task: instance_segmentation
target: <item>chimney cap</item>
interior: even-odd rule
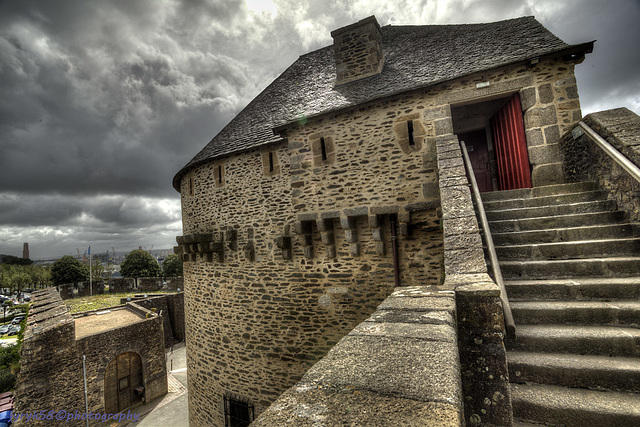
[[[367,24],[373,22],[380,32],[380,26],[374,14],[370,16],[357,22],[335,30],[331,31],[331,37],[334,38],[338,35],[342,34],[342,33]]]

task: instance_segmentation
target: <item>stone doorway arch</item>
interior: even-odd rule
[[[142,363],[141,358],[136,352],[126,352],[119,355],[112,360],[107,367],[104,378],[104,393],[105,413],[117,413],[133,405],[142,401],[142,393],[136,393],[136,388],[143,387]]]

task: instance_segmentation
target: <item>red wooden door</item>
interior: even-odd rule
[[[489,162],[489,156],[486,137],[486,131],[484,129],[475,131],[458,134],[458,139],[465,142],[474,173],[478,186],[480,192],[485,192],[492,191],[493,187]]]
[[[531,175],[520,100],[519,95],[515,94],[491,119],[491,125],[494,147],[496,155],[497,174],[499,190],[503,190],[523,188],[531,188]]]

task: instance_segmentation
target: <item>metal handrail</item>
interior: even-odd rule
[[[506,290],[500,268],[498,263],[498,259],[485,211],[469,157],[464,141],[460,141],[460,144],[466,169],[467,169],[474,197],[477,203],[477,208],[483,230],[484,230],[485,239],[494,275],[494,278],[500,290],[500,298],[503,307],[505,327],[507,338],[516,339],[516,329]]]
[[[609,143],[604,139],[590,127],[582,121],[578,121],[578,125],[585,131],[587,136],[593,141],[607,154],[637,181],[640,182],[640,169]]]

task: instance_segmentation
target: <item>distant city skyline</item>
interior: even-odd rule
[[[575,67],[583,114],[623,106],[640,114],[640,54],[636,45],[640,37],[640,3],[636,0],[601,1],[523,0],[410,0],[402,1],[276,0],[161,2],[151,0],[90,2],[83,0],[59,2],[24,0],[0,2],[0,249],[0,253],[21,256],[23,242],[29,242],[32,259],[60,257],[90,245],[104,252],[113,246],[118,251],[156,247],[171,248],[182,231],[179,194],[172,188],[172,177],[218,133],[254,97],[303,54],[331,44],[330,32],[374,14],[381,25],[421,25],[489,22],[532,15],[558,37],[571,45],[596,40],[594,51]]]

